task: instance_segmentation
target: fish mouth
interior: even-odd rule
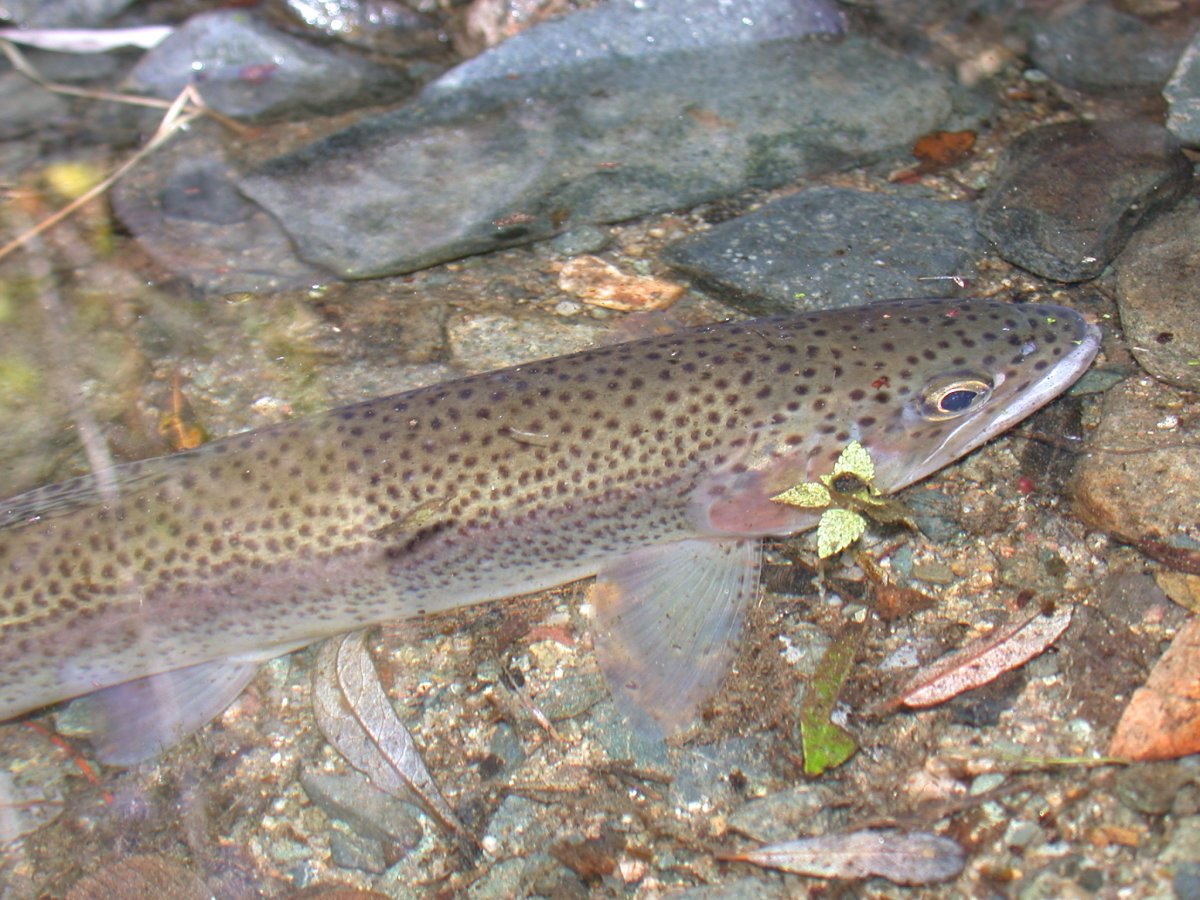
[[[1073,349],[1060,359],[1037,380],[999,409],[990,411],[991,418],[981,425],[979,416],[972,416],[965,419],[947,435],[944,441],[910,469],[903,482],[904,486],[920,480],[943,466],[981,446],[1057,398],[1087,370],[1100,349],[1102,334],[1100,328],[1087,322],[1080,313],[1067,307],[1047,304],[1037,304],[1038,312],[1059,322],[1066,321],[1074,324]],[[990,408],[984,407],[979,414],[987,414]]]

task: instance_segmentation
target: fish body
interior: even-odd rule
[[[624,710],[668,731],[680,726],[717,683],[747,600],[756,591],[759,538],[811,528],[815,515],[770,500],[785,489],[825,474],[848,442],[858,440],[875,460],[877,488],[898,491],[973,449],[1058,395],[1088,366],[1098,347],[1098,333],[1070,309],[983,301],[911,300],[798,316],[713,325],[477,375],[218,440],[173,456],[144,460],[29,492],[0,504],[0,720],[92,691],[118,702],[125,729],[142,735],[108,753],[117,762],[141,758],[218,713],[242,687],[259,661],[356,627],[544,589],[594,574],[600,661]]]

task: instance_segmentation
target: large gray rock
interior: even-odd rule
[[[1030,46],[1031,55],[1037,66],[1063,84],[1092,93],[1131,93],[1154,94],[1162,89],[1187,43],[1189,30],[1174,23],[1160,25],[1119,10],[1105,2],[1082,3],[1063,16],[1057,7],[1048,18],[1033,25]]]
[[[515,79],[489,80],[458,90],[436,89],[406,108],[371,120],[268,163],[240,179],[241,190],[277,217],[305,259],[349,278],[408,272],[461,256],[529,242],[584,224],[619,221],[656,211],[684,207],[751,187],[773,186],[806,175],[869,162],[896,151],[945,122],[953,110],[949,80],[870,41],[852,37],[838,44],[800,40],[638,57],[609,57]]]
[[[1196,249],[1200,244],[1200,203],[1187,202],[1137,233],[1114,264],[1117,275],[1117,295],[1122,325],[1132,353],[1142,367],[1157,378],[1193,391],[1200,390],[1200,272],[1196,265]]]
[[[832,0],[610,0],[590,8],[545,22],[460,65],[426,89],[426,97],[460,90],[466,86],[489,81],[523,77],[576,64],[626,57],[630,59],[688,51],[720,52],[729,47],[751,45],[818,34],[840,34],[845,28],[844,15]]]

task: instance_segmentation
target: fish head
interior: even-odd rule
[[[788,507],[772,499],[793,487],[830,475],[843,451],[854,442],[867,450],[874,466],[873,486],[884,494],[900,490],[960,458],[1022,420],[1061,393],[1085,371],[1099,349],[1100,332],[1073,310],[1060,306],[1007,304],[994,300],[897,300],[776,322],[773,333],[761,324],[752,327],[776,351],[775,381],[760,393],[771,398],[758,426],[723,468],[713,471],[695,494],[697,527],[707,534],[790,534],[816,524],[817,512]]]
[[[851,387],[842,431],[866,447],[875,465],[874,485],[886,494],[917,482],[1001,434],[1058,396],[1087,369],[1100,347],[1100,332],[1077,312],[1062,306],[1006,304],[994,301],[934,301],[864,314],[866,332],[857,349],[870,357],[870,370],[882,373],[871,383],[880,385],[863,398]],[[883,346],[899,349],[897,355],[889,356]]]

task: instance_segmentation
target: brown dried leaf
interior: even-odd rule
[[[721,859],[748,862],[793,873],[823,878],[863,878],[878,876],[898,884],[918,885],[950,880],[962,870],[965,860],[961,847],[952,840],[929,833],[883,829],[813,837],[766,846],[744,853],[719,855]]]
[[[416,802],[450,834],[474,848],[478,844],[445,800],[425,765],[411,736],[388,701],[365,642],[365,631],[360,631],[326,640],[320,648],[312,676],[314,714],[318,725],[332,746],[356,769],[365,775],[376,788],[410,802]]]
[[[1200,751],[1200,618],[1192,618],[1178,633],[1170,646],[1153,668],[1144,686],[1135,691],[1118,724],[1108,750],[1109,755],[1143,761],[1177,758]]]
[[[975,132],[967,130],[958,132],[937,131],[924,135],[915,142],[912,149],[913,156],[920,160],[922,171],[934,171],[957,163],[968,157],[974,148],[977,136]]]
[[[1058,606],[1048,613],[1040,609],[1014,620],[941,659],[922,671],[900,693],[897,703],[916,708],[931,706],[988,683],[1004,673],[1016,668],[1045,651],[1066,629],[1071,622],[1072,607]]]

